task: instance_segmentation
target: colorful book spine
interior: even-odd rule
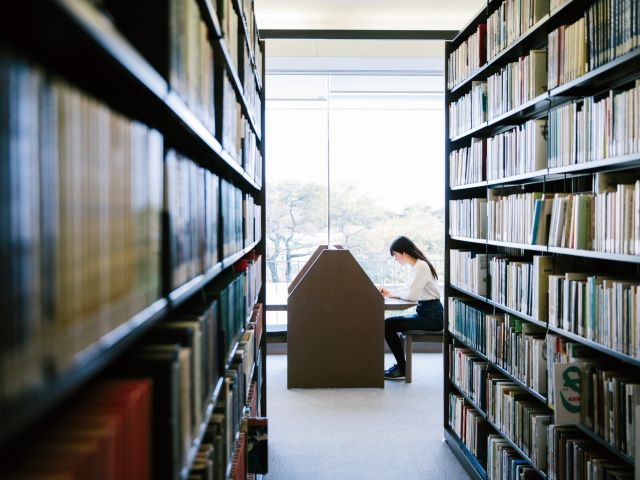
[[[486,61],[486,23],[480,23],[477,27],[476,31],[461,43],[449,56],[447,60],[449,76],[447,87],[451,89],[472,75],[484,65]]]

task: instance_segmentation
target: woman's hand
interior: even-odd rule
[[[380,288],[379,290],[383,297],[389,297],[391,292],[384,288]]]

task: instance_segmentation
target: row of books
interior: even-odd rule
[[[448,356],[450,372],[450,380],[455,384],[458,389],[474,401],[483,411],[486,410],[486,381],[489,365],[489,363],[485,361],[472,350],[468,348],[455,347],[454,344],[450,344],[449,349]]]
[[[635,358],[640,358],[640,333],[636,325],[640,319],[640,291],[638,283],[631,280],[563,271],[571,269],[563,257],[533,256],[532,261],[523,261],[519,259],[461,251],[451,250],[452,283],[475,293],[485,295],[468,287],[478,287],[482,293],[487,282],[490,286],[489,297],[497,303],[542,321],[548,320],[551,325],[576,334]],[[486,262],[490,271],[483,268]]]
[[[239,3],[241,12],[246,22],[247,30],[247,37],[251,52],[253,55],[253,61],[252,69],[254,67],[261,85],[264,85],[264,80],[262,77],[263,53],[260,47],[259,40],[259,30],[256,21],[256,17],[254,9],[253,0],[240,0]]]
[[[219,261],[218,244],[222,243],[222,254],[225,259],[261,238],[261,207],[257,205],[251,195],[245,194],[231,183],[197,165],[189,159],[172,150],[168,150],[165,159],[165,209],[168,226],[167,235],[167,261],[171,272],[169,289],[173,290],[211,268]],[[222,238],[218,238],[219,215],[222,220]]]
[[[555,334],[547,334],[538,327],[509,314],[495,313],[486,313],[484,305],[480,302],[462,298],[449,298],[448,310],[450,320],[449,331],[455,336],[474,348],[492,362],[505,370],[514,377],[541,395],[548,395],[548,404],[553,406],[553,364],[574,362],[578,358],[585,355],[588,349]],[[472,396],[480,406],[485,405],[485,399]]]
[[[498,373],[487,373],[486,368],[470,368],[465,372],[469,375],[465,380],[475,386],[476,397],[485,395],[486,414],[502,435],[520,447],[525,454],[531,459],[533,466],[543,470],[546,468],[547,452],[547,428],[553,419],[553,415],[548,408],[532,398],[522,387]],[[478,450],[478,446],[473,442],[478,439],[477,435],[469,435],[468,426],[480,423],[474,417],[481,419],[481,414],[467,404],[463,397],[450,392],[450,425],[454,431],[460,432],[465,436],[460,438],[471,448]],[[485,385],[480,385],[477,379],[470,377],[475,373],[481,373]],[[488,430],[487,425],[482,425],[475,430],[486,434]],[[464,391],[455,381],[454,385]],[[457,351],[463,355],[466,351]]]
[[[450,249],[450,283],[477,295],[484,296],[488,295],[489,288],[488,268],[490,259],[493,255],[484,254],[468,250],[464,250]]]
[[[485,239],[487,232],[487,200],[484,198],[470,198],[472,199],[454,200],[449,200],[449,234],[452,235],[470,238]]]
[[[515,194],[503,194],[501,190],[489,190],[489,198],[487,204],[487,239],[494,241],[517,243],[529,243],[534,225],[535,202],[542,197],[542,192]]]
[[[549,112],[549,141],[548,166],[552,168],[624,156],[640,152],[640,125],[636,120],[640,112],[640,80],[636,80],[633,87],[619,91],[610,91],[603,97],[587,97]]]
[[[596,193],[592,212],[594,213],[593,230],[589,229],[587,237],[593,241],[586,246],[598,251],[623,254],[640,254],[640,180],[636,180],[637,175],[633,174],[629,175],[603,172],[597,174],[595,180],[596,184],[594,189]]]
[[[548,84],[548,88],[555,88],[619,57],[640,46],[640,8],[631,0],[598,0],[587,8],[585,15],[570,25],[562,25],[548,35],[548,79],[541,84]],[[530,1],[520,0],[506,0],[489,17],[486,24],[480,24],[477,31],[461,44],[450,56],[448,60],[450,74],[448,88],[452,88],[459,83],[485,63],[485,54],[479,33],[482,26],[482,40],[486,29],[486,57],[489,61],[515,41],[545,15],[549,13],[549,2],[545,0]],[[493,118],[491,105],[492,91],[490,76],[489,81],[489,118]],[[493,96],[503,102],[511,97],[503,93],[502,97]],[[507,71],[514,67],[506,66]],[[547,90],[545,86],[539,93]],[[545,67],[540,65],[542,71]]]
[[[548,44],[549,60],[549,88],[553,88],[572,80],[631,51],[640,45],[640,8],[631,0],[598,0],[589,6],[584,16],[570,25],[563,25],[549,34]]]
[[[584,273],[569,272],[549,275],[549,313],[548,318],[549,324],[593,341],[636,358],[640,358],[640,334],[638,326],[640,321],[640,283],[631,279]]]
[[[561,257],[534,255],[530,261],[517,258],[491,255],[489,260],[490,290],[492,299],[501,304],[542,321],[546,320],[548,313],[547,288],[550,272],[557,271],[566,259]]]
[[[43,478],[44,474],[70,475],[69,478],[140,479],[179,479],[182,470],[192,459],[191,471],[198,478],[225,479],[242,417],[247,413],[244,408],[249,401],[247,384],[255,383],[253,390],[257,390],[253,369],[256,356],[255,328],[245,330],[232,361],[226,371],[218,344],[220,337],[218,303],[209,292],[203,301],[189,304],[179,313],[153,327],[137,346],[108,369],[104,378],[91,384],[64,407],[64,413],[44,422],[41,435],[18,458],[25,457],[13,465],[11,478]],[[204,417],[215,386],[221,377],[223,382],[211,418]],[[200,434],[203,421],[208,424],[198,452],[192,457],[192,446]]]
[[[221,29],[222,36],[230,56],[232,62],[232,66],[236,72],[240,71],[239,67],[241,59],[240,54],[242,47],[241,33],[239,29],[239,17],[234,5],[234,0],[223,0],[216,2],[218,18]]]
[[[530,260],[496,254],[483,254],[470,251],[450,249],[451,283],[478,295],[487,295],[495,302],[542,321],[547,320],[548,306],[546,294],[550,272],[556,269],[565,261],[564,257],[543,256],[533,255]]]
[[[201,17],[199,6],[195,0],[170,0],[169,5],[169,15],[170,27],[169,38],[170,42],[169,49],[169,80],[170,84],[211,133],[215,133],[214,68],[214,53],[210,42],[208,29]]]
[[[143,4],[131,6],[125,0],[105,0],[103,8],[108,11],[108,17],[133,45],[167,80],[172,88],[185,102],[189,108],[211,133],[215,135],[229,154],[240,163],[242,132],[244,125],[237,96],[229,79],[230,72],[225,68],[215,69],[216,54],[213,42],[219,41],[209,29],[204,21],[199,3],[195,0],[172,0],[164,5],[158,15],[150,19],[149,29],[140,29],[137,19],[149,16]],[[238,27],[238,15],[232,0],[218,3],[218,15],[223,36],[222,40],[231,57],[231,69],[241,74],[241,55],[248,59],[247,50],[242,48],[242,33]],[[246,83],[244,95],[249,104],[257,109],[252,115],[259,120],[261,104],[254,97],[260,97],[253,80],[253,85]],[[253,66],[249,60],[245,77],[252,77]],[[164,49],[157,45],[167,45]]]
[[[248,121],[245,118],[244,123],[242,142],[242,166],[247,175],[251,178],[261,187],[263,174],[262,155],[258,143],[257,138]]]
[[[228,305],[230,300],[238,302],[237,296],[239,276],[230,275],[231,283],[226,284],[227,278],[219,280],[205,290],[202,303],[187,306],[183,318],[161,323],[143,338],[144,346],[128,355],[112,368],[117,372],[126,370],[128,376],[153,375],[157,405],[154,409],[154,445],[164,450],[154,452],[154,478],[175,478],[188,460],[193,440],[198,437],[203,420],[209,424],[202,443],[212,445],[214,452],[213,466],[216,479],[226,477],[245,406],[248,402],[249,386],[254,381],[253,370],[259,347],[256,341],[256,327],[243,329],[244,320],[239,326],[234,314],[244,306],[241,300],[233,309]],[[222,384],[212,415],[208,420],[203,416],[210,401],[212,392],[220,378]],[[229,335],[236,339],[237,345],[233,356],[229,359],[230,346],[225,343]],[[214,322],[207,325],[206,318],[212,318]],[[240,329],[231,334],[231,329]],[[198,314],[195,318],[192,309]]]
[[[611,369],[603,370],[597,363],[576,359],[575,344],[562,340],[564,344],[556,353],[559,337],[549,334],[549,354],[538,353],[538,360],[534,364],[539,364],[545,383],[547,369],[545,365],[547,355],[550,366],[549,371],[553,373],[553,363],[575,362],[582,370],[582,382],[581,423],[594,431],[613,446],[633,456],[635,447],[635,430],[633,412],[639,401],[640,385],[631,379],[640,379]],[[523,435],[528,438],[535,432],[537,438],[544,433],[544,424],[552,419],[549,412],[533,401],[522,401],[522,406],[518,408],[518,398],[526,399],[526,392],[516,385],[494,373],[487,373],[491,366],[471,350],[451,345],[449,355],[451,378],[454,384],[471,398],[483,409],[490,411],[495,407],[495,416],[489,416],[501,429],[503,433],[520,445],[539,468],[544,468],[546,452],[537,447],[530,450],[515,437]],[[473,436],[467,438],[470,420],[475,421],[465,412],[471,408],[458,396],[450,394],[450,424],[476,456],[477,447],[473,442]],[[492,407],[494,400],[489,389],[493,387],[497,391],[508,392],[499,403]],[[520,412],[526,422],[531,422],[532,431],[512,421]],[[549,453],[550,469],[554,468],[553,454]],[[549,375],[548,383],[553,384],[553,377]],[[467,425],[461,425],[460,421],[466,421]],[[614,397],[606,393],[613,391]],[[503,424],[497,423],[501,417]]]
[[[580,422],[589,428],[615,448],[635,458],[636,454],[636,409],[640,404],[640,375],[622,367],[611,365],[603,365],[593,361],[586,361],[581,364],[581,385]]]
[[[487,19],[487,59],[490,61],[503,50],[507,48],[517,40],[542,18],[549,13],[549,0],[504,0],[500,5]]]
[[[555,401],[553,376],[555,363],[576,363],[590,356],[590,350],[576,342],[570,341],[558,335],[546,333],[539,327],[509,314],[495,313],[491,314],[485,312],[481,303],[466,298],[449,298],[449,317],[451,321],[449,328],[452,334],[474,348],[492,362],[505,370],[515,378],[542,395],[547,395],[549,405],[554,405]],[[481,408],[485,403],[485,398],[477,398],[471,394]]]
[[[563,25],[548,34],[548,88],[552,89],[586,74],[588,67],[586,25],[585,18],[583,17],[570,25]]]
[[[451,89],[479,70],[486,62],[486,23],[480,23],[474,32],[459,45],[449,56],[447,60],[448,65],[447,68],[448,75],[447,88]]]
[[[506,437],[510,439],[523,450],[537,468],[544,470],[547,465],[547,426],[553,422],[553,415],[548,408],[537,400],[533,400],[526,390],[514,382],[498,375],[488,375],[487,380],[487,415]]]
[[[218,4],[218,14],[222,31],[222,35],[230,55],[234,69],[242,80],[243,96],[249,111],[256,123],[257,130],[261,131],[261,97],[253,73],[254,68],[262,76],[262,54],[257,45],[257,32],[255,28],[255,19],[251,6],[242,2],[239,5],[243,12],[244,19],[248,22],[249,32],[245,43],[244,33],[239,29],[241,18],[236,8],[236,2],[232,0],[221,0]],[[235,121],[241,119],[240,107],[233,91],[227,92],[229,85],[225,85],[228,79],[224,79],[224,108],[228,112],[223,114],[226,120],[233,122],[228,125],[237,125]],[[225,133],[223,128],[222,140],[224,148],[236,158],[240,148],[233,148],[234,144],[242,135],[229,132]],[[252,45],[254,55],[257,51],[261,65],[253,65],[247,47],[247,43]],[[238,109],[237,113],[229,112],[230,109]],[[227,96],[232,97],[235,102],[230,99],[227,100]]]
[[[486,145],[486,139],[478,138],[471,138],[471,147],[464,147],[460,149],[452,151],[449,156],[449,184],[451,187],[455,186],[466,185],[479,182],[486,180],[486,156],[487,152]]]
[[[534,214],[530,242],[555,247],[590,250],[621,254],[636,254],[640,252],[640,219],[637,214],[637,206],[640,202],[640,181],[634,180],[633,176],[625,178],[615,174],[599,173],[596,177],[595,194],[588,193],[578,194],[560,193],[543,195],[535,200]],[[632,183],[616,183],[620,181],[634,182]]]
[[[511,176],[524,174],[544,169],[547,165],[547,127],[545,119],[533,119],[515,128],[487,139],[486,174],[488,180],[496,180]]]
[[[247,246],[253,244],[261,239],[261,206],[256,204],[254,198],[251,194],[244,194],[242,207],[243,211],[243,219],[244,245]]]
[[[449,393],[449,425],[471,453],[482,465],[486,465],[487,478],[494,480],[536,480],[540,478],[535,469],[528,464],[502,436],[495,433],[489,423],[460,395]]]
[[[515,378],[542,395],[546,395],[548,378],[547,371],[546,333],[539,327],[510,314],[495,314],[486,316],[487,326],[487,338],[486,355],[488,359],[505,370]]]
[[[449,156],[450,186],[454,186],[470,184],[486,180],[498,180],[506,177],[524,174],[545,169],[547,165],[547,125],[545,119],[533,119],[520,126],[487,139],[477,138],[471,138],[471,146],[452,151]]]
[[[544,385],[549,384],[549,405],[555,404],[554,383],[554,363],[574,364],[582,368],[582,397],[580,422],[594,431],[616,448],[634,457],[635,446],[632,442],[635,436],[633,411],[640,401],[639,377],[629,372],[622,373],[613,366],[607,368],[589,352],[587,348],[556,335],[550,334],[545,337],[542,332],[532,334],[531,339],[538,344],[530,353],[520,348],[520,355],[524,354],[527,359],[524,363],[513,348],[518,345],[518,336],[522,337],[517,319],[501,315],[485,314],[470,302],[464,302],[460,299],[450,299],[449,305],[450,317],[454,322],[452,333],[468,342],[478,338],[486,337],[486,348],[480,343],[478,350],[483,353],[493,362],[509,371],[517,378],[540,393],[545,394]],[[470,350],[450,346],[450,364],[452,380],[481,406],[486,404],[483,396],[485,391],[480,379],[487,378],[488,365]],[[518,368],[512,368],[519,363],[534,374],[531,383],[526,376],[518,375]],[[504,365],[499,361],[501,347],[503,351],[511,351],[510,359]],[[500,334],[499,328],[506,325],[505,321],[511,323],[509,338]],[[615,392],[612,396],[606,392]]]
[[[492,362],[510,372],[513,376],[543,395],[549,384],[549,404],[554,405],[556,401],[554,390],[554,364],[569,364],[577,366],[581,373],[581,380],[575,385],[581,385],[576,392],[582,399],[579,403],[580,416],[574,419],[596,433],[612,446],[635,457],[635,409],[640,403],[640,377],[628,371],[606,363],[587,348],[554,334],[546,334],[537,327],[526,323],[535,333],[523,333],[522,321],[507,315],[490,315],[480,311],[476,302],[449,298],[449,310],[453,325],[449,327],[453,334],[467,342],[486,336],[486,348],[480,343],[478,350]],[[449,345],[449,360],[451,379],[456,386],[474,400],[479,407],[490,412],[495,399],[491,397],[491,387],[498,389],[499,382],[506,382],[507,390],[517,388],[513,398],[526,398],[526,392],[508,381],[491,372],[491,365],[472,350]],[[501,410],[496,406],[495,416],[488,416],[499,426],[498,418],[518,413],[509,405],[509,411]],[[522,340],[528,336],[537,346],[527,350]],[[535,412],[540,413],[540,405],[529,401]],[[502,431],[515,441],[506,427]],[[522,375],[528,370],[533,376]],[[549,412],[542,410],[543,417]],[[501,356],[507,363],[500,361]]]
[[[495,434],[490,434],[487,440],[488,444],[487,448],[488,452],[487,469],[487,478],[493,480],[538,480],[540,477],[536,470],[532,467],[520,455],[502,436]]]
[[[224,72],[222,82],[222,110],[221,131],[220,138],[223,149],[230,154],[233,159],[240,165],[242,161],[242,145],[244,130],[244,119],[240,104],[238,101],[235,90],[228,74]]]
[[[482,303],[455,297],[449,297],[448,302],[448,316],[449,320],[448,327],[449,331],[455,336],[461,339],[466,343],[482,354],[488,356],[487,346],[489,342],[487,335],[487,328],[492,315],[485,312],[482,308]]]
[[[248,316],[245,307],[246,302],[244,298],[245,286],[245,276],[243,272],[229,272],[227,271],[217,278],[212,285],[205,289],[206,294],[218,300],[220,312],[220,322],[219,329],[221,333],[221,339],[219,343],[222,358],[226,359],[229,355],[233,346],[239,341],[239,337],[245,325]]]
[[[134,379],[108,379],[97,381],[74,398],[69,406],[55,418],[38,426],[38,437],[28,442],[28,447],[12,456],[12,466],[3,465],[3,478],[90,478],[99,480],[134,479],[145,479],[156,478],[151,476],[152,430],[152,393],[156,386],[147,378]]]
[[[160,297],[160,272],[163,138],[158,132],[122,116],[62,81],[48,75],[22,58],[3,48],[0,52],[0,148],[2,159],[0,166],[0,241],[3,245],[0,259],[5,285],[0,296],[0,309],[4,319],[0,324],[0,336],[3,346],[0,352],[0,401],[18,398],[27,391],[41,387],[46,381],[46,369],[64,370],[73,363],[75,355]]]
[[[218,176],[199,166],[189,159],[173,150],[168,150],[165,159],[165,216],[167,224],[166,252],[165,259],[169,266],[170,276],[169,290],[173,290],[214,266],[219,260],[218,250],[219,182]]]
[[[262,284],[261,255],[256,253],[255,250],[248,254],[234,265],[234,270],[244,272],[244,295],[246,312],[251,312],[254,304],[256,303]]]
[[[257,386],[262,384],[262,370],[261,366],[262,360],[260,353],[263,332],[264,318],[264,306],[260,303],[255,303],[251,309],[251,315],[247,324],[246,328],[254,331],[253,337],[255,344],[255,362],[256,368],[255,381],[257,385],[253,387],[253,393],[251,386],[249,390],[249,396],[253,401],[249,403],[252,412],[252,416],[260,416],[261,412],[261,390],[256,388]]]
[[[634,0],[598,0],[589,6],[585,13],[587,27],[589,70],[594,69],[640,46],[640,6]]]
[[[480,82],[472,82],[472,90],[456,101],[449,104],[449,137],[452,138],[462,134],[482,124],[487,121],[487,81]]]
[[[544,288],[548,276],[548,272],[554,262],[554,257],[544,256],[533,256],[532,261],[515,257],[506,257],[499,255],[493,255],[489,257],[490,298],[500,304],[529,316],[539,317],[542,311],[546,310],[546,296]]]
[[[245,65],[244,69],[245,73],[243,81],[243,95],[246,102],[248,110],[256,125],[256,129],[260,132],[262,123],[261,112],[261,93],[257,86],[256,81],[251,69],[250,61],[247,55],[245,55]]]
[[[223,220],[221,232],[222,236],[220,240],[223,258],[226,258],[242,250],[244,246],[244,237],[243,224],[246,217],[247,221],[249,217],[244,215],[248,212],[249,202],[243,202],[244,198],[243,192],[232,183],[222,178],[220,182],[221,202],[220,206],[221,216]],[[245,211],[245,205],[247,208],[246,213]]]
[[[545,50],[531,50],[528,55],[520,57],[517,62],[509,63],[494,74],[487,78],[487,106],[488,120],[491,120],[533,99],[547,91],[547,54]]]
[[[527,244],[632,255],[640,253],[640,217],[637,212],[640,201],[640,180],[636,180],[634,174],[605,173],[597,173],[595,178],[594,193],[565,193],[545,194],[538,192],[502,195],[499,190],[489,190],[489,200],[478,198],[450,201],[450,234],[493,241]],[[487,219],[483,218],[485,207]]]
[[[546,195],[536,200],[533,223],[530,242],[537,244],[546,244],[553,247],[585,249],[591,249],[593,244],[594,226],[593,216],[594,206],[594,196],[590,194],[570,194],[558,193],[553,195]]]
[[[255,55],[256,50],[258,50],[258,38],[259,38],[254,11],[253,10],[253,0],[240,0],[239,5],[241,14],[245,21],[247,29],[247,40],[250,46],[251,50]]]
[[[633,469],[602,448],[599,444],[588,437],[573,425],[559,425],[551,424],[548,429],[548,460],[547,479],[552,480],[567,480],[575,478],[593,479],[604,478],[613,478],[621,480],[635,479]]]
[[[491,430],[489,425],[479,412],[477,412],[462,396],[450,391],[449,396],[449,412],[448,416],[450,428],[454,431],[470,452],[483,464],[486,462],[487,454],[487,436]]]
[[[640,152],[640,125],[635,120],[640,109],[640,80],[636,80],[632,88],[621,91],[611,91],[604,97],[587,97],[548,112],[548,123],[543,119],[531,120],[517,128],[487,139],[472,139],[472,146],[452,152],[450,158],[451,178],[456,180],[455,186],[482,180],[484,160],[478,145],[473,151],[473,143],[487,142],[486,162],[488,179],[497,179],[544,169],[572,165],[628,155]],[[463,161],[464,169],[459,165]]]
[[[598,0],[587,8],[585,15],[571,25],[562,25],[548,35],[548,88],[555,88],[619,57],[640,46],[640,8],[631,0]],[[480,24],[477,30],[456,49],[448,58],[449,81],[447,86],[451,89],[481,67],[488,60],[492,59],[509,46],[547,14],[563,2],[554,1],[550,7],[549,0],[505,0],[489,17],[486,24]],[[486,55],[483,49],[486,35]]]

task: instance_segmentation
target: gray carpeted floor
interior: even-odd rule
[[[267,364],[269,435],[269,480],[310,479],[442,479],[453,480],[469,478],[442,438],[442,355],[435,353],[414,353],[414,380],[412,384],[396,381],[385,381],[385,389],[286,389],[287,355],[268,355]],[[393,363],[389,353],[384,361],[387,367]]]

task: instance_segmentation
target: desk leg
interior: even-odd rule
[[[411,383],[412,381],[412,335],[405,335],[405,348],[406,368],[405,375],[406,375],[405,379],[406,383]]]

